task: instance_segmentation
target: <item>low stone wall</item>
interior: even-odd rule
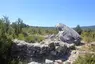
[[[65,56],[69,51],[69,48],[64,44],[59,44],[59,42],[57,43],[52,42],[48,44],[43,43],[45,44],[35,43],[29,43],[22,41],[18,40],[14,40],[14,43],[12,47],[11,54],[13,58],[16,58],[22,60],[27,60],[29,62],[33,61],[40,62],[45,62],[45,59],[55,60],[59,59],[64,60],[66,59]]]

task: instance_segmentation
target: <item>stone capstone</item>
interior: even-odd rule
[[[57,35],[60,40],[67,43],[71,44],[72,43],[76,44],[80,44],[81,38],[80,36],[74,29],[70,28],[67,26],[63,24],[60,23],[57,25],[56,26],[59,31],[59,33]]]

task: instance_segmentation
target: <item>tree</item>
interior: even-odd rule
[[[81,25],[76,25],[78,26],[74,29],[81,35],[82,31],[81,27],[79,26]]]
[[[10,26],[10,21],[8,17],[7,16],[3,16],[2,20],[4,23],[4,29],[6,33],[8,33]]]
[[[17,21],[12,23],[12,27],[14,28],[16,35],[20,34],[22,32],[22,28],[26,25],[23,23],[23,19],[22,21],[19,17]]]

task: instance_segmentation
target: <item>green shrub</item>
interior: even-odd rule
[[[45,37],[37,36],[29,36],[25,38],[25,42],[26,41],[31,43],[40,42],[45,39],[43,38]]]
[[[36,36],[37,40],[37,42],[42,42],[40,41],[44,40],[44,37],[38,36]]]
[[[19,40],[24,40],[25,38],[23,34],[19,34],[18,37]]]
[[[25,38],[25,41],[30,43],[34,43],[35,41],[35,37],[31,36],[29,36]]]
[[[11,57],[10,54],[12,43],[11,39],[7,38],[7,36],[6,35],[2,33],[1,35],[0,33],[0,64],[8,64],[8,62],[9,62]]]

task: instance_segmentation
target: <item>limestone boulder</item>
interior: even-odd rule
[[[61,24],[56,25],[56,26],[59,31],[58,35],[57,35],[60,40],[67,43],[71,44],[72,43],[76,44],[80,44],[81,38],[79,34],[73,29],[65,25],[60,23]]]

